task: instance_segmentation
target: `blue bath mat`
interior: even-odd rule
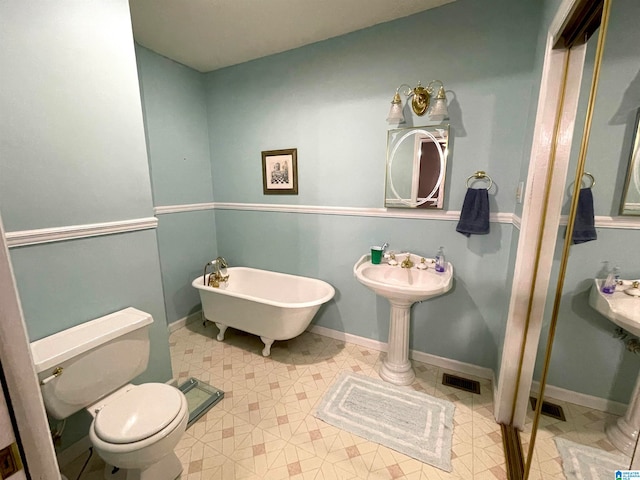
[[[433,397],[405,387],[400,387],[377,379],[343,371],[335,383],[324,396],[315,414],[316,417],[332,425],[446,471],[451,472],[451,449],[453,429],[453,414],[456,406],[451,402]]]

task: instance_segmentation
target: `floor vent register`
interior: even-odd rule
[[[442,385],[448,386],[459,389],[476,394],[480,394],[480,384],[478,381],[472,380],[454,375],[443,373]]]
[[[543,401],[541,409],[541,414],[549,417],[557,419],[563,421],[567,421],[562,407],[559,405],[545,401]],[[534,397],[530,397],[530,402],[533,410],[535,411],[537,403],[537,399]]]

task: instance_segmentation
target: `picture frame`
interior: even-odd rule
[[[297,195],[298,190],[297,152],[297,148],[289,149],[262,151],[263,194],[267,195],[271,195],[275,194],[280,195],[284,194]]]

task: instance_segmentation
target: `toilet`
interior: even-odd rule
[[[153,320],[151,315],[131,307],[71,328],[31,343],[31,350],[47,413],[52,418],[61,420],[84,408],[93,418],[88,435],[96,452],[107,464],[104,474],[105,479],[118,480],[175,480],[182,473],[182,465],[173,450],[186,430],[189,415],[187,401],[183,393],[175,387],[162,383],[150,383],[135,385],[128,383],[147,369],[150,347],[149,330]]]

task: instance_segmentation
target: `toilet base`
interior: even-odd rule
[[[143,470],[135,469],[120,469],[113,473],[114,468],[112,465],[106,464],[104,471],[104,476],[105,480],[175,480],[179,477],[183,470],[182,466],[178,458],[174,452],[171,452],[155,464]]]

